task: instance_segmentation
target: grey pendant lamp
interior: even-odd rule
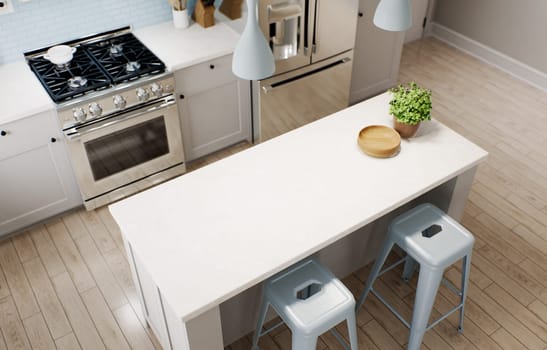
[[[373,22],[379,28],[390,31],[404,31],[410,28],[412,24],[412,17],[410,1],[408,0],[381,0],[376,9]]]
[[[232,64],[232,70],[235,75],[243,79],[252,80],[259,80],[271,76],[275,70],[275,64],[273,54],[258,25],[257,16],[257,0],[247,0],[247,21],[243,32],[235,48]]]

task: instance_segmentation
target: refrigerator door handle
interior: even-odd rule
[[[262,89],[265,94],[267,94],[271,92],[277,88],[301,79],[316,73],[332,68],[332,67],[347,63],[351,61],[351,57],[345,57],[341,59],[325,66],[321,68],[313,70],[298,76],[294,77],[281,81],[268,85],[262,85]]]

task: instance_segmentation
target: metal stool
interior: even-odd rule
[[[459,331],[463,333],[464,306],[467,290],[467,285],[471,262],[471,257],[474,238],[471,233],[439,209],[431,204],[422,204],[396,218],[390,225],[388,235],[370,273],[364,290],[357,305],[357,310],[362,304],[370,291],[411,330],[407,350],[414,350],[419,349],[425,332],[456,311],[460,309]],[[377,277],[397,266],[404,261],[405,263],[402,279],[409,280],[416,266],[417,261],[420,265],[419,276],[411,325],[372,288]],[[458,305],[429,325],[427,325],[437,292],[441,281],[461,297]],[[445,269],[460,259],[463,259],[461,291],[442,277]],[[382,267],[394,244],[396,244],[407,253],[407,256],[380,272]]]
[[[261,308],[257,325],[253,339],[252,350],[258,350],[258,339],[285,322],[292,332],[292,350],[315,350],[318,336],[330,329],[337,339],[341,342],[345,349],[349,349],[346,343],[338,332],[332,328],[346,319],[350,338],[351,350],[358,350],[355,314],[355,301],[350,291],[326,268],[315,259],[310,258],[296,264],[272,277],[265,282],[264,299]],[[262,332],[262,328],[269,306],[271,305],[283,321],[267,330]]]

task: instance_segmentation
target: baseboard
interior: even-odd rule
[[[506,72],[511,75],[528,83],[544,91],[547,91],[547,74],[525,64],[511,57],[463,35],[433,21],[431,34],[432,36],[473,56]]]

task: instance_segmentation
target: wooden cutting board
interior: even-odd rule
[[[371,125],[364,128],[359,132],[358,139],[358,144],[362,151],[368,155],[375,157],[383,158],[392,157],[398,153],[400,146],[400,135],[393,129],[389,127],[381,125]]]

